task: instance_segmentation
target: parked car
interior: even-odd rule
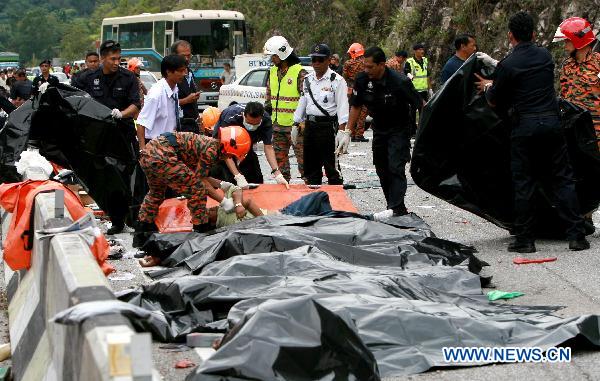
[[[148,71],[143,70],[141,71],[140,72],[140,78],[142,82],[148,91],[149,91],[152,86],[158,82],[158,80],[154,74]]]
[[[70,80],[64,72],[55,72],[50,74],[58,78],[59,82],[62,83],[70,85]]]
[[[253,101],[264,103],[266,95],[266,85],[269,73],[269,67],[260,67],[255,69],[251,69],[231,84],[221,86],[219,91],[218,108],[222,110],[230,105],[238,103],[246,103]],[[312,67],[303,67],[309,72],[315,71]]]

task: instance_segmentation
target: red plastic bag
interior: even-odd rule
[[[187,206],[187,199],[172,198],[164,200],[159,209],[158,215],[155,221],[158,228],[161,233],[189,232],[193,229],[191,214]]]

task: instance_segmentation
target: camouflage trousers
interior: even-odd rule
[[[278,166],[280,171],[286,180],[290,182],[291,176],[289,158],[290,145],[293,147],[295,155],[298,165],[298,169],[302,178],[304,178],[303,155],[303,138],[302,134],[299,135],[297,145],[292,145],[291,138],[291,126],[282,126],[274,122],[273,127],[273,137],[272,142]]]
[[[196,173],[183,163],[179,161],[175,152],[166,155],[164,146],[160,147],[160,151],[152,149],[152,145],[140,154],[140,164],[146,175],[149,188],[140,209],[138,217],[140,221],[151,223],[157,217],[159,208],[164,200],[167,187],[172,189],[179,194],[187,195],[188,200],[187,204],[192,216],[192,223],[196,225],[208,223],[208,215],[206,207],[207,199],[207,193],[204,184]]]

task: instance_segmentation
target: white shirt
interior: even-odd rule
[[[349,107],[346,81],[338,74],[328,68],[325,74],[318,80],[314,71],[310,73],[305,77],[303,85],[303,92],[300,98],[298,106],[294,114],[294,122],[299,123],[305,120],[307,115],[318,116],[325,116],[314,103],[306,87],[309,84],[315,99],[323,109],[327,111],[332,116],[337,114],[339,125],[347,123],[349,116]],[[331,82],[332,73],[335,77]]]
[[[223,85],[227,85],[231,83],[233,78],[234,74],[233,70],[230,70],[229,74],[228,72],[224,70],[221,76],[222,82],[223,80]]]
[[[177,99],[178,89],[176,85],[172,90],[164,78],[161,78],[149,91],[144,100],[144,104],[140,113],[137,119],[137,123],[145,128],[145,138],[150,139],[156,138],[162,133],[175,131],[177,126],[177,119],[181,114]]]

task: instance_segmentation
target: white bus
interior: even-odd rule
[[[216,106],[218,98],[218,91],[221,84],[220,77],[223,71],[223,63],[233,64],[233,56],[247,52],[247,41],[244,15],[238,11],[216,10],[196,10],[186,9],[177,11],[153,14],[147,13],[132,16],[105,18],[102,23],[101,40],[115,40],[120,44],[124,58],[137,57],[141,59],[146,69],[154,73],[160,78],[160,63],[163,57],[170,53],[169,48],[174,41],[182,39],[191,43],[193,56],[190,66],[194,73],[198,86],[202,93],[198,107],[203,108],[209,105]]]

